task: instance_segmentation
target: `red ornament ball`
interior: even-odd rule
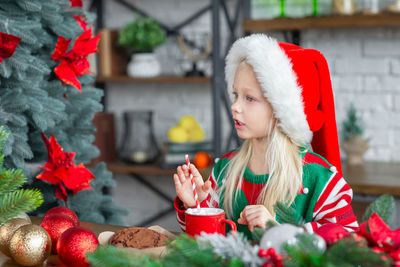
[[[320,236],[325,240],[328,245],[330,245],[334,243],[348,235],[348,231],[340,224],[334,223],[326,223],[328,224],[324,224],[318,228],[314,233]]]
[[[45,218],[43,218],[40,226],[46,230],[50,237],[52,244],[52,253],[56,253],[57,252],[56,247],[57,242],[61,235],[67,230],[75,226],[75,224],[73,220],[69,217],[65,215],[61,214],[55,214],[48,216]]]
[[[55,207],[47,211],[43,218],[44,219],[48,216],[55,214],[61,214],[65,215],[69,217],[74,221],[75,225],[75,226],[79,226],[79,221],[78,217],[74,211],[73,210],[63,206],[57,206],[59,207]]]
[[[57,245],[57,251],[59,258],[64,264],[68,266],[81,267],[86,267],[90,265],[86,260],[86,253],[95,251],[99,243],[97,238],[95,234],[91,231],[83,227],[73,227],[64,232],[59,239]]]

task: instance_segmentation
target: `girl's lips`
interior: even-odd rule
[[[241,129],[244,128],[245,124],[241,122],[238,120],[234,119],[235,124],[235,128],[237,129]]]

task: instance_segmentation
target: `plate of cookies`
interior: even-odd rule
[[[98,238],[101,245],[113,245],[113,246],[130,250],[134,252],[146,255],[151,255],[160,257],[164,255],[166,251],[166,243],[175,239],[176,236],[174,234],[159,226],[152,226],[147,228],[141,227],[128,227],[120,230],[116,232],[112,232],[108,231],[100,233]]]

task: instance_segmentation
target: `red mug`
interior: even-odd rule
[[[231,220],[226,220],[224,210],[217,208],[201,208],[199,209],[189,209],[185,212],[186,228],[186,233],[191,236],[195,236],[199,235],[203,232],[210,234],[216,233],[226,235],[225,224],[229,224],[233,233],[237,231],[236,223]]]

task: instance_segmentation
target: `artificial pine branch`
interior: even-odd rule
[[[135,255],[131,252],[127,250],[114,247],[115,246],[99,246],[94,253],[87,253],[87,258],[91,265],[95,267],[112,267],[129,266],[136,267],[134,266],[140,267],[142,266],[147,267],[151,267],[162,266],[160,262],[152,259],[150,257],[143,255]]]
[[[260,242],[262,237],[266,230],[263,229],[258,227],[255,227],[252,233],[251,232],[252,238],[253,239],[255,243],[259,243]]]
[[[131,252],[121,250],[111,246],[104,247],[100,246],[94,253],[88,253],[88,260],[94,267],[101,267],[105,266],[109,267],[120,266],[134,266],[157,267],[196,266],[202,266],[207,267],[216,266],[229,266],[230,260],[224,260],[219,256],[215,254],[210,246],[200,245],[196,240],[185,234],[181,234],[174,241],[167,244],[168,250],[167,254],[162,258],[158,260],[144,255],[136,255]],[[114,264],[114,262],[118,262],[118,264]]]
[[[170,251],[166,254],[162,260],[162,264],[167,267],[171,266],[202,266],[206,267],[213,266],[228,266],[229,260],[224,260],[219,256],[215,254],[213,250],[210,246],[200,245],[196,240],[186,234],[182,234],[177,237],[175,241],[170,243],[168,246]]]
[[[295,245],[286,245],[285,248],[289,256],[287,261],[285,261],[285,267],[332,267],[336,266],[347,267],[360,266],[367,267],[378,266],[382,267],[391,265],[391,261],[388,257],[384,258],[382,255],[375,252],[370,248],[359,243],[351,238],[347,238],[340,240],[334,244],[324,253],[320,251],[313,239],[315,238],[313,234],[300,234],[302,235],[297,235],[298,241]]]
[[[323,266],[324,258],[323,252],[318,246],[316,242],[315,243],[316,238],[314,234],[303,233],[303,234],[296,235],[297,243],[292,245],[286,244],[284,247],[287,252],[290,259],[285,263],[285,267],[316,267]]]
[[[17,189],[25,183],[27,179],[22,172],[22,170],[17,170],[11,169],[9,170],[3,169],[1,164],[0,165],[0,225],[17,216],[24,212],[32,211],[41,205],[43,201],[43,197],[39,190],[35,189]],[[5,131],[3,126],[0,126],[0,152],[9,134]],[[5,156],[1,153],[0,153],[0,163]]]
[[[388,225],[391,225],[393,220],[393,213],[395,210],[395,201],[392,195],[381,195],[379,198],[369,205],[364,214],[362,218],[362,221],[367,221],[374,212],[378,214]]]
[[[275,211],[278,218],[281,223],[287,223],[292,224],[297,226],[301,226],[305,224],[304,220],[300,214],[298,214],[294,208],[286,205],[285,203],[281,202],[277,202],[274,206]]]
[[[27,179],[20,169],[17,170],[11,169],[10,170],[0,169],[0,196],[3,194],[14,191],[21,187],[27,180]]]
[[[0,224],[4,223],[11,219],[11,218],[15,217],[24,212],[28,212],[33,210],[40,206],[43,202],[43,198],[41,192],[36,189],[20,189],[13,192],[7,193],[0,196]]]
[[[235,233],[231,232],[225,236],[218,234],[209,234],[203,233],[195,239],[201,244],[207,244],[212,247],[214,253],[220,256],[224,259],[240,259],[240,262],[246,266],[253,267],[257,266],[261,266],[265,259],[258,257],[259,246],[257,245],[253,246],[247,239],[244,234],[239,232]]]
[[[375,252],[370,248],[363,245],[351,238],[346,238],[341,240],[340,240],[331,246],[325,255],[325,262],[330,262],[334,266],[342,266],[346,267],[354,266],[373,267],[378,266],[382,267],[391,265],[391,261],[389,257],[383,257],[383,254],[379,254]]]

